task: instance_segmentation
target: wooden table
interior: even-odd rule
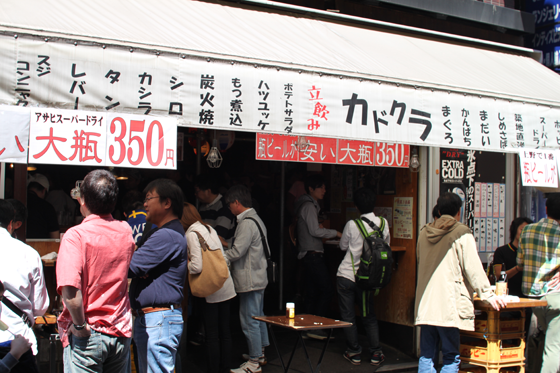
[[[486,312],[488,318],[484,320],[475,318],[475,331],[461,331],[461,336],[472,340],[468,343],[461,343],[460,353],[462,362],[485,368],[487,373],[498,373],[502,369],[510,367],[519,368],[518,373],[525,372],[524,363],[525,358],[524,354],[525,344],[523,339],[525,334],[524,328],[525,324],[525,308],[547,306],[546,300],[527,298],[520,298],[520,302],[510,302],[499,311],[494,310],[491,305],[475,297],[474,309]],[[518,311],[522,314],[520,319],[509,320],[500,318],[501,312],[513,312]],[[519,345],[508,346],[503,344],[503,340],[520,340]],[[481,341],[476,346],[472,345],[472,341]],[[468,372],[468,370],[460,370],[460,372]]]
[[[328,344],[332,335],[333,329],[340,328],[350,327],[352,323],[311,315],[296,315],[294,319],[290,319],[283,315],[281,316],[254,316],[253,318],[259,321],[265,322],[268,326],[273,341],[285,373],[287,373],[290,367],[294,354],[299,342],[301,342],[305,355],[312,373],[318,373]],[[319,359],[314,369],[310,358],[301,332],[318,329],[329,329],[323,348]],[[293,348],[287,365],[285,365],[276,340],[272,326],[277,326],[293,330],[297,333],[298,337]]]

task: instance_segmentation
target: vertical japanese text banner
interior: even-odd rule
[[[27,163],[29,130],[30,110],[26,108],[14,107],[0,105],[0,162]]]

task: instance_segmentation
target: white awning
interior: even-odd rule
[[[531,58],[533,50],[427,32],[422,35],[408,27],[395,26],[392,33],[383,22],[362,20],[360,25],[301,17],[221,4],[184,0],[139,0],[80,2],[65,0],[3,0],[0,9],[0,104],[65,109],[176,116],[178,125],[194,127],[411,144],[469,149],[514,152],[522,148],[558,148],[560,142],[560,76]]]
[[[18,33],[27,33],[80,40],[96,40],[103,43],[141,46],[150,49],[174,50],[191,54],[335,73],[444,89],[553,105],[560,105],[559,76],[532,59],[527,57],[416,37],[311,19],[243,9],[230,6],[195,1],[175,0],[152,1],[148,0],[102,0],[82,2],[66,0],[3,0],[0,9],[0,30]]]

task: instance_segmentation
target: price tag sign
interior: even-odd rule
[[[408,145],[392,143],[380,143],[376,143],[376,147],[375,166],[394,167],[409,167],[410,149]]]
[[[106,162],[108,166],[125,167],[157,168],[176,169],[176,164],[177,127],[175,118],[163,117],[155,117],[136,115],[108,115],[107,132]]]

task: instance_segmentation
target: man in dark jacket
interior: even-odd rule
[[[326,192],[325,182],[322,176],[318,174],[312,174],[307,177],[304,182],[306,193],[297,200],[295,208],[297,220],[296,231],[297,238],[298,258],[303,263],[305,290],[305,309],[307,313],[320,316],[326,316],[329,302],[333,294],[334,285],[330,283],[326,261],[323,256],[324,250],[322,239],[327,239],[336,237],[340,238],[343,234],[333,229],[325,229],[319,224],[318,217],[320,209],[318,201],[323,199]],[[321,330],[306,333],[310,338],[326,339],[326,334]]]

